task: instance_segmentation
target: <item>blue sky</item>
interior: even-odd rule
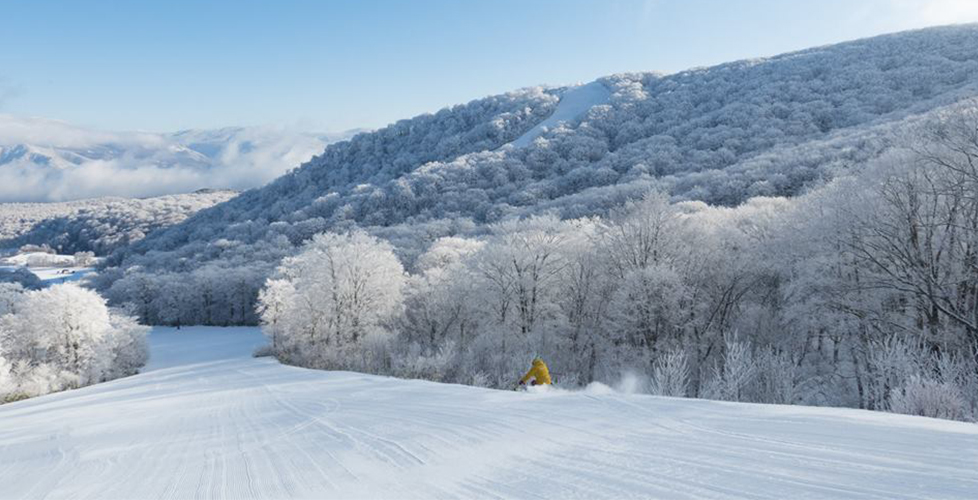
[[[582,82],[616,72],[659,70],[669,72],[748,57],[762,56],[900,30],[958,22],[978,21],[978,0],[512,0],[188,1],[31,1],[4,1],[0,33],[0,113],[53,118],[106,129],[166,131],[234,125],[283,125],[325,131],[378,126],[420,113],[525,86]]]

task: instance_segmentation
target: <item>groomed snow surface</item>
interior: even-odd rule
[[[609,101],[611,94],[607,87],[598,80],[590,83],[568,88],[561,97],[555,110],[549,117],[532,128],[510,143],[514,147],[518,148],[527,146],[535,139],[546,131],[555,127],[562,122],[574,121],[595,105],[605,104]]]
[[[0,406],[0,498],[134,499],[247,498],[676,498],[974,499],[978,494],[978,425],[852,410],[754,405],[651,397],[601,391],[520,393],[283,366],[269,358],[251,359],[252,348],[264,342],[256,329],[158,328],[151,335],[153,360],[143,374],[94,386]]]
[[[66,267],[62,268],[31,268],[30,270],[47,286],[75,281],[79,281],[87,275],[92,273],[95,269],[90,267],[86,268],[82,267]]]

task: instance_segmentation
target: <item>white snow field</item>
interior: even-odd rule
[[[575,120],[588,110],[594,106],[608,103],[611,93],[605,85],[598,81],[569,88],[565,91],[553,113],[547,118],[510,143],[514,147],[518,148],[527,146],[535,139],[546,131],[555,127],[561,122],[565,122]]]
[[[94,272],[94,268],[90,267],[65,267],[63,268],[31,268],[30,270],[47,286],[81,280],[86,276]]]
[[[852,410],[756,405],[662,398],[601,391],[521,393],[284,366],[269,358],[250,358],[251,350],[264,341],[256,329],[158,328],[150,335],[154,359],[143,375],[0,406],[0,498],[132,499],[249,498],[545,498],[781,499],[788,498],[946,499],[978,498],[978,425]]]

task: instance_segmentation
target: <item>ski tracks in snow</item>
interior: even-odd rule
[[[250,347],[221,347],[220,342],[254,344],[258,333],[242,329],[237,336],[195,338],[195,333],[153,333],[152,342],[164,342],[173,357],[189,353],[185,365],[178,359],[157,359],[156,369],[138,376],[0,407],[0,481],[2,498],[147,498],[170,499],[209,498],[657,498],[756,499],[809,498],[874,499],[973,498],[978,488],[978,425],[847,410],[753,405],[583,392],[528,394],[346,373],[305,370],[247,356]],[[214,351],[210,358],[192,347],[197,341]]]

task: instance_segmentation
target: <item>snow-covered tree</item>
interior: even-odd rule
[[[0,283],[0,317],[16,312],[16,307],[24,300],[24,289],[20,284],[14,283]]]
[[[136,373],[147,361],[145,338],[148,328],[136,323],[134,319],[107,308],[104,300],[94,292],[71,284],[62,284],[40,290],[23,292],[15,300],[6,292],[4,311],[0,311],[0,354],[4,392],[0,392],[0,399],[27,397],[91,384]]]
[[[0,268],[0,286],[7,284],[15,284],[25,287],[23,288],[37,289],[41,287],[42,283],[40,279],[28,269],[23,267],[8,269]]]
[[[403,301],[402,292],[405,276],[403,268],[389,244],[361,232],[347,234],[327,233],[314,237],[301,253],[284,261],[262,295],[262,309],[266,332],[280,341],[278,355],[284,360],[304,366],[339,368],[361,367],[372,360],[367,359],[370,344],[386,340],[390,318],[401,311]]]
[[[663,396],[684,397],[688,395],[690,375],[687,354],[681,350],[673,350],[660,355],[653,361],[651,379],[651,394]]]
[[[566,264],[561,250],[568,236],[561,231],[561,224],[556,218],[539,217],[521,221],[507,222],[494,227],[494,236],[475,258],[475,266],[487,285],[499,325],[517,342],[525,342],[533,332],[537,334],[551,316],[554,296],[557,292],[557,279]],[[502,339],[502,349],[506,349],[507,334]]]
[[[734,336],[728,336],[724,343],[722,356],[716,363],[713,369],[713,374],[703,391],[703,396],[708,398],[734,401],[747,400],[749,387],[757,374],[757,364],[749,344],[739,340]]]

